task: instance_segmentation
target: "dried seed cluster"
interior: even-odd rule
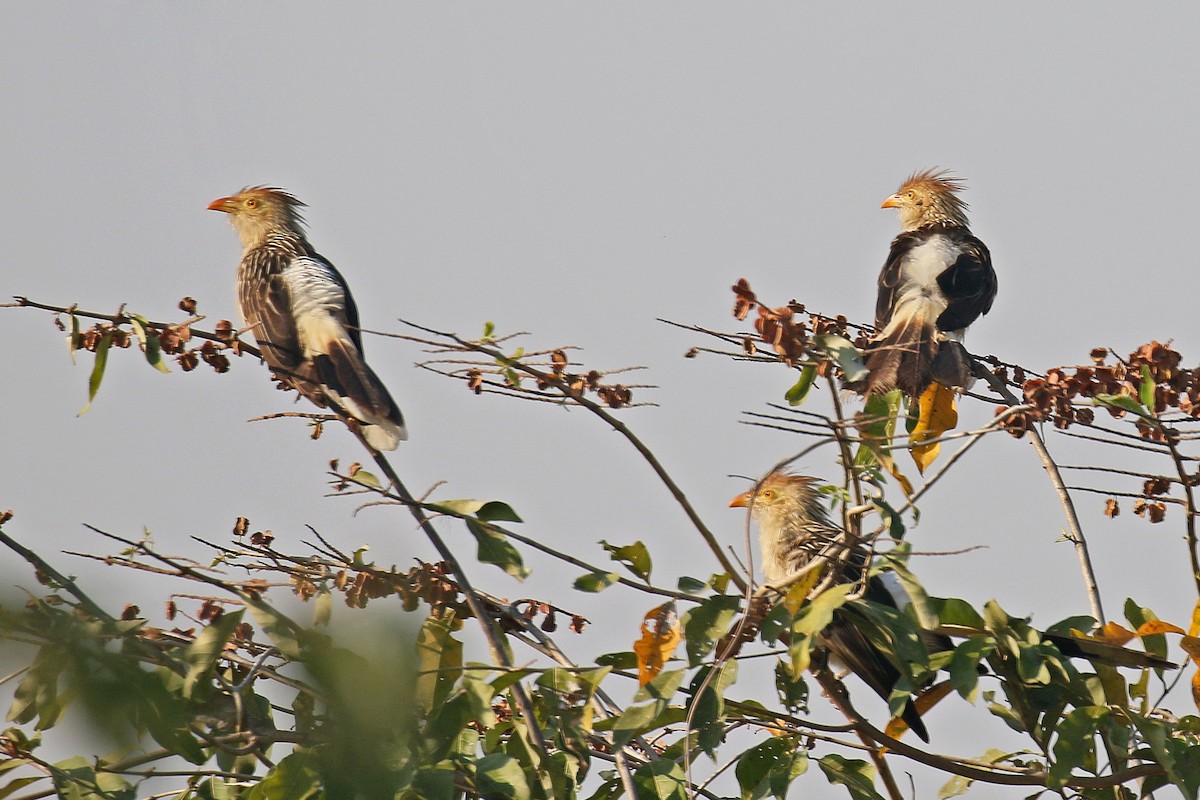
[[[753,324],[760,338],[787,366],[795,366],[798,362],[811,358],[808,352],[809,335],[836,334],[852,341],[861,350],[870,340],[865,330],[855,334],[849,330],[848,320],[842,315],[832,318],[815,315],[807,311],[804,305],[793,300],[787,306],[772,308],[760,302],[745,279],[741,279],[731,288],[735,295],[734,315],[737,320],[744,320],[752,310],[757,310],[758,315]],[[748,337],[743,343],[743,349],[748,355],[757,352],[757,344]],[[822,364],[822,375],[828,369],[829,363],[825,360]]]
[[[1090,424],[1094,419],[1093,406],[1077,406],[1072,403],[1079,399],[1099,402],[1113,418],[1124,418],[1130,411],[1112,403],[1110,398],[1148,399],[1144,416],[1135,420],[1135,425],[1142,438],[1165,443],[1172,434],[1172,429],[1162,424],[1158,417],[1174,409],[1194,419],[1200,419],[1200,383],[1197,379],[1197,371],[1181,368],[1181,355],[1167,345],[1154,341],[1138,348],[1125,359],[1113,364],[1105,363],[1111,352],[1105,348],[1094,349],[1091,354],[1093,365],[1057,367],[1048,371],[1045,377],[1026,380],[1022,386],[1026,402],[1036,407],[1027,421],[1052,421],[1057,428],[1066,429],[1075,423]]]

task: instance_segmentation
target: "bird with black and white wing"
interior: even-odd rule
[[[730,506],[748,508],[759,526],[763,573],[768,584],[779,587],[815,561],[823,561],[822,574],[836,584],[863,584],[862,600],[903,612],[913,601],[894,573],[886,570],[864,579],[872,558],[869,546],[829,519],[818,490],[822,482],[815,478],[776,471],[731,501]],[[886,701],[891,698],[903,674],[923,672],[899,661],[895,652],[885,652],[864,633],[863,620],[853,604],[836,608],[828,626],[819,634],[818,645],[828,651],[833,660],[851,671]],[[1049,643],[1063,656],[1085,659],[1095,664],[1140,669],[1173,669],[1177,666],[1163,657],[1074,633],[1036,632],[1019,620],[1014,623],[1034,640]],[[989,631],[942,625],[936,630],[917,629],[920,644],[929,655],[955,649],[947,633],[954,636],[987,636]],[[901,719],[924,741],[930,740],[913,698],[908,698],[900,712]],[[1002,661],[1016,657],[997,650],[994,657]],[[926,686],[914,686],[914,690],[923,691]]]
[[[392,450],[408,436],[403,417],[388,390],[364,360],[357,308],[346,282],[333,264],[316,252],[306,238],[300,200],[280,189],[259,186],[246,188],[236,194],[213,201],[207,208],[227,213],[245,249],[237,271],[237,293],[241,313],[259,345],[264,360],[280,380],[320,407],[334,407],[360,424],[364,439],[376,450]]]
[[[862,543],[851,539],[829,519],[817,490],[820,482],[813,477],[775,472],[759,483],[757,487],[734,497],[729,506],[748,508],[759,525],[763,572],[768,584],[778,584],[816,560],[826,561],[826,571],[838,585],[861,581],[869,560],[869,553]],[[854,673],[886,701],[902,676],[898,666],[866,636],[847,609],[839,608],[820,636],[820,644],[839,662]],[[866,581],[864,598],[881,605],[902,610],[910,601],[893,574],[885,572]],[[922,740],[929,741],[928,733],[914,704],[910,699],[900,713],[904,721]],[[922,641],[930,653],[953,649],[949,638],[922,631]]]
[[[933,169],[912,174],[880,207],[897,209],[902,232],[894,238],[885,264],[879,275],[874,338],[864,354],[868,377],[847,387],[868,394],[880,394],[898,388],[911,397],[919,396],[934,381],[951,388],[968,386],[972,378],[970,364],[961,342],[968,326],[991,309],[998,287],[988,247],[970,232],[966,203],[959,195],[965,185],[962,180],[944,171]]]

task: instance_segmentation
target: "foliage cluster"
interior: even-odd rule
[[[874,569],[894,572],[915,601],[905,614],[869,603],[859,587],[823,580],[817,570],[784,586],[757,588],[697,513],[678,483],[617,413],[645,389],[570,361],[570,347],[512,350],[490,325],[478,339],[411,326],[430,357],[418,366],[463,382],[468,391],[581,407],[618,432],[653,470],[714,562],[713,574],[662,584],[644,543],[602,543],[597,556],[559,551],[520,529],[520,516],[506,502],[414,498],[383,454],[366,449],[375,467],[329,465],[333,489],[412,512],[441,558],[401,572],[336,548],[314,531],[306,552],[288,552],[240,518],[229,541],[197,541],[200,555],[165,554],[153,541],[95,530],[116,550],[96,557],[117,568],[165,575],[180,587],[166,603],[165,625],[136,608],[104,609],[47,558],[0,531],[0,542],[27,562],[40,586],[22,602],[0,603],[0,637],[30,654],[16,673],[9,728],[0,735],[0,797],[129,798],[139,796],[261,799],[354,796],[410,798],[588,798],[784,797],[793,783],[826,780],[857,798],[903,798],[890,764],[909,759],[945,773],[944,798],[982,783],[1093,798],[1131,798],[1170,784],[1191,799],[1200,793],[1200,717],[1165,706],[1175,676],[1188,676],[1200,701],[1194,667],[1172,672],[1165,663],[1200,656],[1200,618],[1176,627],[1130,599],[1122,605],[1126,626],[1106,620],[1072,497],[1099,491],[1115,515],[1121,494],[1136,498],[1149,521],[1162,522],[1164,504],[1180,505],[1184,540],[1200,588],[1191,472],[1197,385],[1175,352],[1155,342],[1108,366],[1109,351],[1094,351],[1091,365],[1034,372],[989,356],[976,361],[988,394],[966,393],[963,400],[995,406],[995,420],[978,430],[955,431],[954,399],[884,396],[851,414],[837,382],[856,375],[865,327],[810,312],[797,302],[770,308],[742,281],[735,288],[737,319],[755,314],[754,330],[726,333],[679,325],[708,342],[689,351],[799,372],[783,403],[748,413],[747,422],[801,435],[836,450],[843,471],[825,489],[842,526],[874,547]],[[922,497],[980,440],[999,431],[1023,438],[1037,450],[1055,487],[1090,590],[1093,613],[1037,630],[993,601],[982,607],[927,595],[910,565],[906,534]],[[837,609],[846,609],[903,674],[890,703],[894,712],[915,692],[922,711],[956,696],[1025,737],[1025,747],[963,758],[908,744],[902,723],[866,719],[853,702],[859,686],[835,675],[814,643]],[[528,573],[523,553],[534,549],[577,570],[576,591],[613,593],[613,601],[644,615],[640,640],[632,629],[629,649],[575,664],[556,637],[587,635],[585,618],[542,600],[505,601],[474,586],[437,527],[463,524],[477,544],[476,560],[521,581]],[[164,352],[186,370],[203,360],[219,372],[230,369],[229,355],[256,354],[227,323],[203,332],[192,300],[181,323],[157,323],[123,310],[106,315],[19,299],[15,305],[52,312],[75,349],[94,351],[88,396],[97,397],[110,349],[136,341],[151,366],[168,372]],[[1090,466],[1116,479],[1141,482],[1140,492],[1068,486],[1045,447],[1042,434],[1078,435],[1081,428],[1119,463],[1122,447],[1135,446],[1163,458],[1163,474],[1135,473],[1103,462]],[[46,733],[72,719],[71,708],[87,714],[113,744],[106,756],[47,760]],[[339,601],[354,610],[396,603],[414,620],[408,628],[377,627],[356,635],[330,626],[332,605]],[[737,681],[748,659],[773,660],[776,690],[769,696]],[[922,628],[954,636],[956,649],[931,657],[919,642]],[[488,655],[469,657],[466,625],[477,628]],[[912,483],[895,455],[908,450],[923,477]],[[307,603],[308,622],[285,613],[289,595]],[[331,415],[296,413],[321,434]],[[813,703],[814,684],[833,705]]]

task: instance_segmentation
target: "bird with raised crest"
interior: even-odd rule
[[[774,472],[753,488],[735,497],[729,507],[748,507],[759,526],[763,573],[768,584],[778,584],[817,559],[826,561],[836,584],[855,583],[862,580],[870,553],[861,542],[854,541],[829,519],[818,492],[819,480],[808,476]],[[835,611],[831,622],[820,635],[820,643],[833,658],[855,674],[886,701],[901,677],[900,669],[862,632],[849,611],[844,607]],[[866,580],[863,596],[869,601],[901,610],[911,602],[893,573],[885,572]],[[912,700],[904,705],[901,715],[907,725],[924,741],[930,741],[927,730]],[[920,636],[929,652],[954,649],[948,638],[924,630]]]
[[[912,398],[920,395],[934,381],[951,388],[967,387],[973,378],[969,358],[961,342],[968,326],[991,309],[998,287],[988,247],[969,231],[966,202],[958,195],[965,186],[962,180],[944,171],[932,169],[913,174],[880,207],[897,209],[902,232],[894,238],[886,262],[879,275],[874,338],[864,354],[868,377],[847,387],[868,394],[885,393],[897,387]]]
[[[731,507],[748,508],[759,525],[763,572],[768,584],[782,587],[789,578],[818,559],[826,562],[822,577],[832,577],[834,584],[862,583],[872,556],[869,547],[833,522],[824,508],[817,478],[776,471],[730,502]],[[896,655],[883,652],[864,632],[853,603],[834,610],[831,622],[819,636],[818,644],[827,650],[833,662],[850,670],[886,701],[891,697],[907,665],[894,661]],[[1068,633],[1037,632],[1027,627],[1024,620],[1009,621],[1034,640],[1052,644],[1062,655],[1112,667],[1165,670],[1178,665],[1154,653],[1133,650],[1098,638]],[[912,598],[892,571],[881,571],[865,580],[861,599],[902,612],[912,604]],[[987,631],[941,626],[937,631],[920,629],[916,633],[929,655],[955,649],[946,632],[956,636],[985,636]],[[900,717],[923,741],[929,741],[928,733],[912,697],[902,707]],[[1014,658],[1000,649],[996,653],[996,658]]]
[[[407,435],[403,416],[385,386],[365,362],[356,304],[341,273],[326,259],[316,252],[306,238],[302,213],[303,203],[281,189],[259,186],[213,201],[207,208],[227,213],[245,249],[237,271],[237,295],[241,314],[256,339],[264,360],[279,380],[319,406],[335,408],[359,424],[364,440],[377,450],[393,450]]]

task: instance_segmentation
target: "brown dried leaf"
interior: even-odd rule
[[[748,314],[757,304],[757,299],[754,293],[751,289],[747,281],[743,278],[738,280],[736,284],[731,287],[736,296],[733,314],[737,320],[744,320]]]
[[[1171,486],[1171,481],[1167,478],[1162,476],[1149,479],[1144,482],[1143,493],[1148,496],[1162,495],[1168,493]]]
[[[563,350],[557,349],[551,353],[551,361],[552,371],[557,375],[562,374],[568,364],[568,358]]]

